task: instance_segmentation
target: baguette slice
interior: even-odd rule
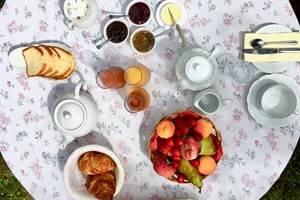
[[[26,65],[26,71],[28,76],[31,77],[35,76],[39,76],[39,74],[42,74],[46,72],[48,67],[47,66],[43,61],[41,58],[44,54],[44,53],[40,48],[35,46],[31,46],[23,50],[23,55],[25,59]]]

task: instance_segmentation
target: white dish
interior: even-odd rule
[[[200,48],[195,48],[185,51],[177,60],[177,64],[176,62],[175,69],[177,78],[179,81],[186,80],[188,85],[188,88],[184,88],[184,89],[188,89],[194,91],[198,91],[203,90],[211,86],[215,80],[218,74],[217,67],[217,63],[215,58],[213,55],[211,58],[207,58],[211,55],[211,53],[204,50]],[[191,81],[189,81],[186,75],[186,70],[185,72],[187,62],[192,58],[197,56],[201,56],[206,58],[211,62],[213,69],[212,75],[209,80],[205,80],[204,82],[199,83],[195,83]]]
[[[158,6],[155,11],[155,16],[157,23],[161,26],[169,26],[163,22],[161,18],[161,11],[164,6],[168,4],[173,4],[171,3],[179,5],[180,8],[181,6],[182,16],[178,22],[176,23],[182,26],[185,22],[187,18],[187,15],[186,10],[183,4],[178,1],[174,0],[164,0],[166,1],[162,1]]]
[[[80,156],[87,152],[94,151],[102,153],[107,155],[113,159],[117,166],[114,172],[116,176],[116,191],[114,197],[120,192],[123,185],[124,181],[125,174],[124,169],[119,159],[112,150],[102,146],[98,145],[90,145],[79,148],[72,153],[68,159],[64,167],[64,180],[65,186],[67,190],[71,197],[77,200],[97,200],[94,196],[88,192],[85,186],[86,180],[85,175],[81,173],[78,167],[77,163]]]
[[[266,75],[262,77],[258,80],[254,82],[250,88],[247,98],[247,105],[249,113],[258,123],[266,127],[271,128],[275,128],[287,126],[293,123],[298,119],[299,115],[297,115],[297,111],[299,111],[300,101],[300,90],[298,84],[292,79],[284,75],[280,74],[274,74],[270,75]],[[261,104],[261,101],[263,94],[266,94],[266,91],[276,85],[283,85],[289,88],[296,96],[297,101],[296,112],[285,118],[276,118],[267,113],[258,105]]]
[[[295,62],[255,62],[257,63],[253,63],[256,67],[258,69],[263,72],[268,73],[278,73],[283,72],[291,68],[295,67]],[[293,32],[287,27],[282,25],[276,24],[269,24],[271,25],[267,25],[257,30],[256,33],[280,33]]]
[[[88,14],[80,20],[74,19],[69,15],[67,11],[67,7],[66,3],[68,3],[69,2],[65,1],[63,9],[64,14],[66,18],[65,18],[64,22],[67,26],[68,28],[72,30],[75,27],[82,29],[87,28],[94,24],[96,22],[99,12],[99,10],[97,2],[94,0],[87,0],[87,2],[89,6]]]
[[[48,42],[50,43],[46,43],[30,44],[32,45],[27,44],[23,46],[21,46],[15,49],[8,53],[10,54],[8,55],[10,64],[17,68],[21,69],[26,70],[26,64],[25,59],[23,55],[23,50],[31,46],[47,45],[60,47],[61,48],[71,53],[74,57],[75,58],[73,51],[68,47],[67,46],[60,43],[56,43]]]

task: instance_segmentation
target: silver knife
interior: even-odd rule
[[[244,49],[243,51],[244,53],[255,54],[268,54],[285,53],[300,53],[300,48],[277,48],[279,49],[275,48],[266,48],[262,49]]]

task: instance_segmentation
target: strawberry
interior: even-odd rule
[[[173,154],[172,159],[175,161],[180,161],[181,160],[181,156],[174,156]]]
[[[176,157],[181,157],[181,149],[179,147],[175,147],[175,149],[174,147],[172,151],[174,153],[172,155]]]
[[[202,117],[198,115],[198,114],[191,111],[184,111],[186,112],[182,112],[177,116],[185,118],[189,118],[197,120],[201,118]]]
[[[219,160],[220,160],[223,154],[222,146],[220,141],[217,136],[216,136],[212,134],[210,136],[212,139],[217,150],[215,155],[213,157],[217,163]]]
[[[151,139],[150,144],[150,149],[152,152],[157,150],[158,146],[158,140],[157,142],[158,136],[156,133]]]
[[[180,174],[181,175],[178,175],[176,180],[177,180],[178,183],[184,183],[186,179],[186,177]]]
[[[190,163],[194,168],[198,168],[198,167],[200,163],[201,162],[197,159],[195,160],[191,160]]]
[[[175,146],[174,139],[173,138],[169,138],[168,140],[167,138],[167,145],[171,147]]]
[[[157,142],[158,140],[157,144],[158,142],[158,150],[164,154],[168,156],[172,156],[172,146],[169,146],[167,141],[168,140],[164,139],[158,137]]]
[[[179,147],[182,147],[184,144],[184,139],[180,138],[176,138],[175,141],[175,145]]]
[[[177,169],[178,168],[180,167],[180,162],[178,161],[174,161],[172,165],[173,167]]]

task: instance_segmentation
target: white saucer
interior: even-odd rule
[[[249,113],[258,123],[268,128],[275,128],[287,126],[295,122],[299,117],[299,115],[293,114],[286,118],[281,119],[277,118],[272,118],[264,112],[263,111],[262,109],[257,106],[261,93],[265,91],[269,86],[274,86],[272,85],[280,84],[285,85],[293,91],[297,97],[297,110],[299,110],[300,106],[300,90],[298,85],[295,80],[291,78],[281,74],[274,74],[270,75],[266,75],[262,77],[258,80],[254,82],[250,88],[247,98],[247,105]]]
[[[283,72],[291,68],[295,67],[296,63],[294,62],[255,62],[257,63],[253,63],[256,67],[258,69],[263,72],[268,73],[278,73]],[[272,24],[264,26],[256,31],[256,33],[278,33],[283,32],[281,33],[293,32],[287,27],[282,25],[276,24]]]
[[[182,16],[180,20],[177,22],[181,27],[184,24],[187,18],[186,10],[184,6],[179,1],[173,0],[164,0],[166,1],[162,1],[158,6],[155,11],[155,16],[157,23],[161,26],[169,26],[165,24],[161,19],[160,14],[162,9],[165,5],[174,3],[175,4],[179,5],[179,7],[181,7],[182,12]]]
[[[189,90],[196,91],[200,91],[205,89],[211,86],[215,80],[218,74],[218,70],[213,70],[212,75],[210,79],[200,83],[195,83],[191,81],[188,81],[186,76],[186,72],[185,70],[187,62],[192,58],[198,56],[202,56],[206,58],[210,55],[210,53],[200,48],[194,48],[186,51],[181,55],[178,58],[175,67],[176,75],[178,80],[187,80],[189,86]],[[214,56],[213,58],[208,58],[212,64],[213,66],[211,67],[216,68],[217,68],[217,64]]]

